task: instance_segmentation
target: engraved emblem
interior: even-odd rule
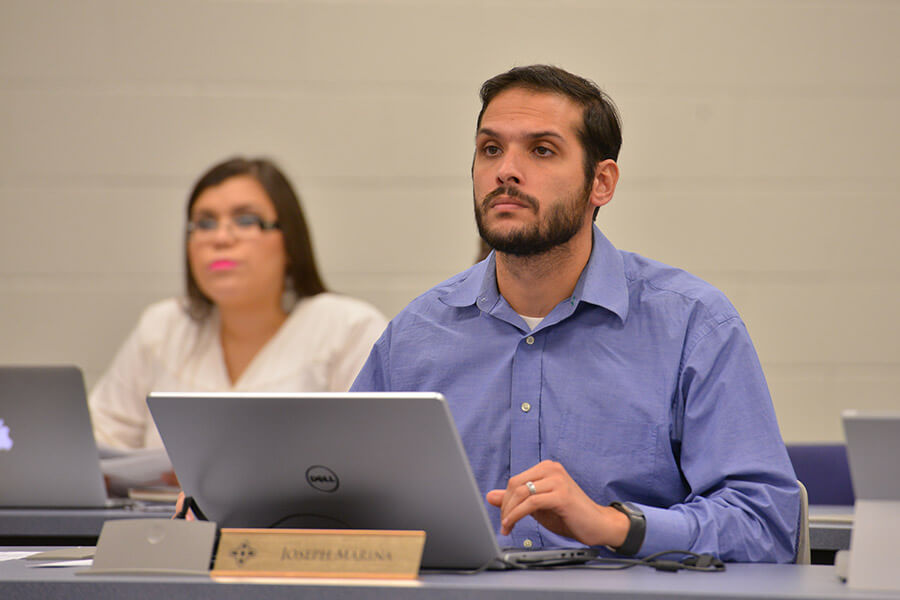
[[[230,554],[234,559],[237,564],[243,566],[248,561],[256,556],[256,550],[250,545],[248,541],[243,541],[240,545],[231,550]]]

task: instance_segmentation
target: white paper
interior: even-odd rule
[[[36,568],[45,568],[50,567],[54,568],[65,567],[88,567],[92,566],[93,559],[79,559],[75,560],[59,561],[47,563],[35,563],[29,566]]]
[[[40,551],[2,551],[0,554],[0,562],[14,560],[19,560],[38,553]]]
[[[160,477],[164,474],[172,471],[172,466],[164,449],[150,449],[124,450],[112,448],[105,446],[98,446],[102,473],[109,479],[111,490],[126,490],[131,487],[151,486],[165,484]]]

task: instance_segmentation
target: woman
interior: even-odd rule
[[[387,322],[377,310],[361,301],[327,292],[318,274],[307,228],[297,197],[287,179],[272,162],[262,159],[233,158],[211,168],[196,184],[188,200],[185,249],[186,298],[169,299],[150,306],[91,393],[89,401],[97,443],[120,448],[163,447],[144,400],[150,391],[209,392],[227,391],[288,392],[347,391]]]

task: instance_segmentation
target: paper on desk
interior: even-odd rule
[[[117,488],[123,490],[132,487],[159,485],[164,483],[161,478],[163,474],[172,471],[172,465],[164,449],[148,449],[126,450],[117,449],[106,446],[98,446],[102,472],[109,479],[111,488]]]
[[[0,562],[14,560],[19,560],[38,553],[40,551],[4,551],[0,553]]]
[[[33,568],[46,568],[50,567],[54,568],[63,567],[88,567],[92,566],[93,559],[80,559],[76,560],[61,561],[46,563],[34,563],[29,566]]]

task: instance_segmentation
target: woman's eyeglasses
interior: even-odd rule
[[[202,217],[188,222],[186,229],[187,235],[193,240],[198,242],[214,240],[223,221],[228,233],[238,240],[252,240],[261,236],[263,232],[274,230],[279,228],[277,221],[266,221],[257,215],[248,213],[236,215],[232,217],[221,220],[215,217]]]

